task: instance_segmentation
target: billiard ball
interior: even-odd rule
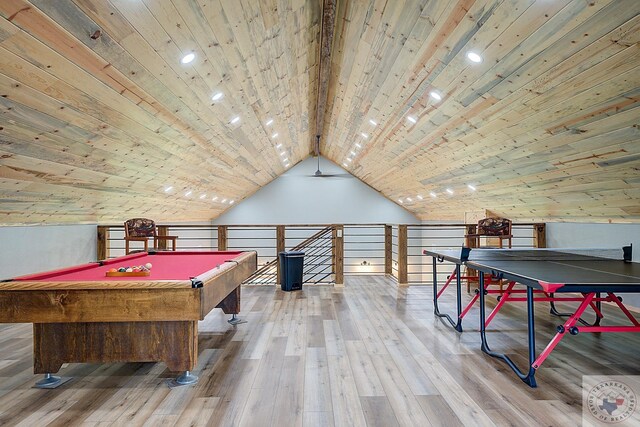
[[[116,268],[112,268],[108,270],[108,272],[113,273],[113,272],[117,272],[118,270]]]
[[[118,270],[118,272],[126,272],[126,268],[122,267],[121,266]]]
[[[145,267],[150,270],[152,268],[152,264],[151,263],[147,263],[146,262]]]

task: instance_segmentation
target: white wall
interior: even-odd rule
[[[323,174],[336,176],[317,177],[313,176],[317,168],[316,158],[310,157],[292,168],[247,199],[240,202],[215,220],[213,224],[295,224],[368,223],[415,223],[419,222],[413,214],[388,199],[341,168],[323,157],[320,158],[320,168]]]
[[[96,225],[70,225],[67,226],[0,227],[0,280],[27,274],[76,265],[96,260],[96,253],[97,237]]]
[[[633,262],[640,262],[640,224],[599,224],[577,223],[547,223],[547,246],[551,248],[620,248],[629,244],[633,244]],[[631,294],[623,297],[625,303],[636,308],[640,308],[640,294]]]
[[[640,262],[640,224],[599,224],[577,223],[547,223],[547,246],[551,248],[620,248],[629,244],[633,244],[633,262]]]

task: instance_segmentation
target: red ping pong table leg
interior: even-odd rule
[[[479,288],[476,292],[475,294],[467,305],[462,311],[460,315],[460,319],[464,318],[466,315],[475,304],[477,300],[478,301],[480,293],[479,294],[480,285]],[[484,287],[485,291],[486,291],[491,284],[491,276],[489,276]]]
[[[455,268],[453,272],[447,279],[445,283],[437,294],[437,298],[441,298],[440,297],[442,294],[447,288],[451,282],[454,278],[458,277],[457,270],[459,269]]]
[[[640,326],[640,321],[639,323],[636,319],[629,311],[615,294],[611,293],[607,293],[612,300],[623,312],[632,323],[636,326]]]
[[[497,314],[498,312],[511,296],[511,292],[516,283],[515,281],[510,281],[506,289],[501,296],[498,302],[487,318],[484,326],[488,326],[492,320]]]
[[[533,363],[532,366],[534,369],[538,369],[562,339],[566,333],[571,328],[576,324],[587,307],[589,307],[596,293],[590,293],[585,295],[585,299],[580,304],[578,308],[562,326],[558,327],[558,332],[538,357]]]

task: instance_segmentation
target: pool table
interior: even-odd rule
[[[180,384],[194,383],[198,379],[190,372],[197,363],[198,324],[212,309],[218,307],[228,314],[237,314],[240,309],[240,284],[257,269],[257,252],[144,252],[68,268],[20,277],[0,282],[0,323],[34,323],[34,373],[46,374],[38,386],[52,388],[60,384],[59,378],[50,375],[59,371],[63,363],[77,362],[94,363],[123,362],[165,362],[169,370],[185,372],[175,380]],[[151,275],[142,277],[106,277],[108,269],[152,263]]]

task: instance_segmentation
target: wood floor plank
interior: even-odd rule
[[[318,412],[333,413],[331,397],[331,385],[329,377],[328,362],[325,348],[313,347],[309,347],[306,352],[304,386],[304,402],[303,404],[304,412]]]
[[[420,367],[416,361],[403,344],[398,341],[390,340],[385,342],[389,353],[414,395],[434,395],[438,394],[437,389]]]
[[[388,400],[385,396],[361,396],[360,400],[364,413],[367,425],[370,427],[390,427],[399,426],[398,421]]]
[[[348,357],[344,355],[340,356],[327,356],[331,388],[332,405],[334,416],[334,426],[366,426],[366,422],[360,402],[356,385],[351,369]]]
[[[333,427],[334,425],[332,412],[309,412],[305,411],[303,415],[303,427]]]
[[[284,358],[282,371],[275,395],[274,407],[271,425],[278,426],[301,426],[303,422],[304,402],[303,398],[304,394],[304,386],[305,364],[301,356],[285,356]]]
[[[325,335],[325,340],[327,355],[330,356],[341,356],[346,354],[345,343],[338,322],[335,320],[323,320],[323,328]]]
[[[401,373],[396,364],[387,357],[376,355],[372,355],[372,360],[379,377],[394,413],[399,423],[406,426],[413,425],[428,426],[432,425],[429,421],[417,400],[404,380]]]
[[[416,397],[423,410],[430,421],[434,426],[443,427],[454,427],[465,426],[458,418],[454,409],[457,403],[452,401],[453,409],[441,395],[424,395]]]
[[[360,341],[347,341],[346,344],[347,353],[351,362],[352,371],[358,390],[360,396],[385,396],[384,390],[373,365],[370,356],[367,352],[365,345]]]

